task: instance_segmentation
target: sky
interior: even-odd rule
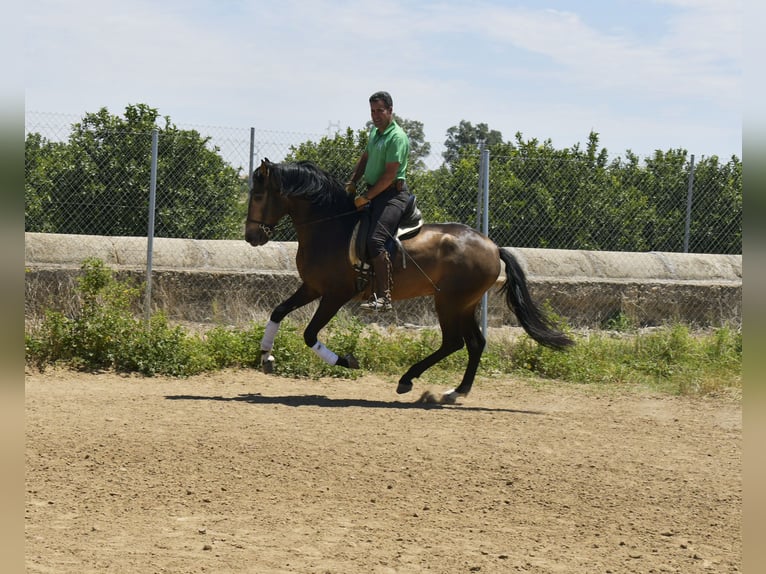
[[[441,146],[449,128],[462,122],[485,123],[509,142],[520,132],[524,140],[550,141],[556,149],[586,144],[592,131],[612,158],[630,151],[640,156],[680,148],[698,156],[742,157],[743,0],[629,0],[561,1],[353,0],[165,0],[159,3],[146,0],[31,0],[25,4],[25,110],[82,116],[106,106],[112,114],[121,116],[128,104],[147,103],[178,126],[204,125],[323,135],[348,127],[360,130],[369,119],[369,96],[380,89],[391,92],[398,116],[422,122],[426,140]]]

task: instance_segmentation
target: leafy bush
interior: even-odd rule
[[[74,317],[68,317],[58,312],[47,312],[39,329],[25,335],[26,360],[42,369],[48,364],[61,363],[77,369],[88,370],[112,369],[120,371],[133,371],[148,375],[160,374],[182,376],[202,371],[211,367],[213,363],[206,354],[199,338],[190,336],[179,327],[171,327],[163,314],[157,313],[147,324],[133,314],[142,290],[126,281],[117,281],[112,270],[97,259],[91,258],[84,261],[77,287],[81,305]]]

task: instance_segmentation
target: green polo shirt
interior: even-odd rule
[[[386,163],[398,162],[400,164],[397,172],[396,179],[406,180],[406,171],[408,163],[409,149],[409,142],[406,132],[393,120],[381,134],[376,127],[372,128],[367,146],[368,158],[364,173],[364,180],[370,186],[374,185],[380,178],[384,172]]]

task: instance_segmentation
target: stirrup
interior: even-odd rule
[[[371,298],[366,302],[361,304],[360,307],[361,308],[368,311],[388,311],[392,310],[392,305],[390,299],[383,297],[379,298],[376,294],[373,294]]]

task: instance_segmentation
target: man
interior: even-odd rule
[[[389,92],[381,91],[373,94],[369,99],[373,128],[370,133],[367,148],[358,161],[346,186],[348,194],[356,194],[356,183],[362,175],[367,186],[366,194],[355,199],[356,208],[363,209],[369,202],[370,216],[370,231],[366,242],[374,273],[374,292],[369,300],[361,305],[362,309],[374,311],[388,311],[392,309],[391,300],[392,278],[391,262],[385,247],[386,240],[395,234],[410,195],[405,181],[409,154],[409,141],[405,131],[393,120],[393,101]]]

